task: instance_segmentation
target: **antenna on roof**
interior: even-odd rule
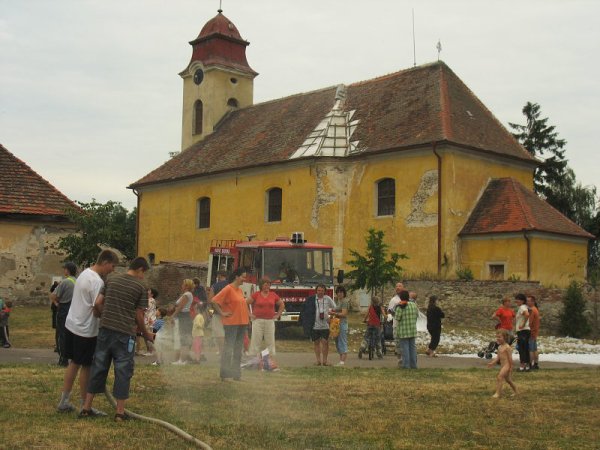
[[[438,42],[436,46],[438,53],[438,63],[440,60],[440,54],[442,50],[441,40],[439,39],[438,38]]]
[[[412,21],[413,41],[413,55],[414,61],[413,59],[414,67],[416,67],[416,49],[415,30],[414,10],[414,7],[412,10]]]
[[[222,13],[223,9],[222,11],[222,0],[219,0],[219,6],[218,13]]]

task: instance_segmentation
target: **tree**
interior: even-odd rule
[[[547,125],[548,118],[540,119],[541,111],[540,106],[536,103],[527,102],[522,111],[526,118],[526,125],[522,125],[509,123],[510,127],[515,130],[514,136],[525,148],[532,156],[540,158],[543,162],[536,170],[534,177],[534,191],[546,198],[548,189],[552,186],[560,182],[567,165],[567,161],[564,157],[566,141],[559,138],[554,126]]]
[[[77,225],[78,231],[60,239],[59,247],[67,252],[67,259],[71,260],[77,264],[83,266],[91,264],[95,261],[100,250],[98,244],[109,246],[119,250],[128,258],[135,258],[136,218],[137,212],[135,207],[130,213],[119,202],[109,201],[104,204],[96,202],[94,198],[91,203],[77,202],[80,208],[67,210],[67,216]]]
[[[586,304],[583,294],[582,288],[577,282],[573,281],[569,286],[563,300],[563,309],[559,316],[560,320],[560,330],[562,334],[577,338],[584,338],[590,331],[590,326],[587,319],[585,310]]]
[[[577,181],[574,171],[568,166],[565,157],[565,149],[566,141],[559,138],[554,126],[547,126],[548,118],[540,119],[541,109],[537,103],[527,102],[522,111],[526,117],[527,125],[509,124],[518,133],[513,133],[514,137],[534,156],[544,160],[534,175],[534,191],[564,215],[584,229],[597,237],[600,237],[600,211],[596,188],[592,186],[583,186]],[[588,271],[600,266],[600,244],[597,238],[589,243],[588,262]]]
[[[347,261],[347,264],[355,269],[351,271],[346,275],[354,281],[349,290],[366,289],[371,295],[375,295],[379,294],[382,299],[384,288],[387,284],[400,279],[403,268],[397,264],[399,260],[408,258],[405,254],[391,253],[389,261],[387,258],[389,245],[384,242],[384,232],[370,228],[367,233],[366,238],[366,255],[363,256],[354,250],[350,250],[350,254],[353,259]]]

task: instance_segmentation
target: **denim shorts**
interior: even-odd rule
[[[95,394],[104,393],[107,377],[110,369],[111,363],[114,364],[114,372],[115,376],[113,390],[113,394],[116,399],[127,399],[129,396],[129,391],[130,381],[133,375],[134,369],[134,359],[135,345],[128,346],[131,338],[135,343],[135,337],[124,333],[104,328],[100,328],[97,340],[93,363],[91,369],[90,378],[88,386],[88,392]]]
[[[532,352],[536,352],[537,350],[537,339],[531,339],[530,337],[529,342],[529,351]]]

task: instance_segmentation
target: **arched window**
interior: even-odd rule
[[[229,98],[227,102],[227,105],[231,107],[237,108],[239,104],[237,99],[233,98]]]
[[[211,202],[209,197],[203,197],[197,200],[197,221],[199,229],[205,229],[210,227],[210,204]]]
[[[277,222],[281,221],[282,215],[282,188],[273,188],[267,191],[267,222]]]
[[[196,134],[202,134],[203,118],[203,105],[201,100],[197,100],[194,104],[194,124],[193,133]]]
[[[377,216],[393,216],[395,213],[395,180],[391,178],[386,178],[377,182]]]

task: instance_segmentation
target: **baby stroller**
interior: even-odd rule
[[[497,351],[498,347],[498,343],[495,341],[491,341],[487,346],[480,350],[477,354],[479,358],[492,359],[494,353]]]
[[[499,346],[499,344],[494,340],[495,341],[490,341],[488,345],[479,351],[477,354],[479,358],[492,359],[492,358],[495,352],[496,353]],[[511,334],[511,337],[508,343],[511,347],[515,339]]]
[[[382,352],[385,356],[387,353],[387,347],[390,346],[395,350],[395,343],[393,333],[393,322],[391,314],[388,313],[383,323],[382,331],[381,336],[381,344]]]

